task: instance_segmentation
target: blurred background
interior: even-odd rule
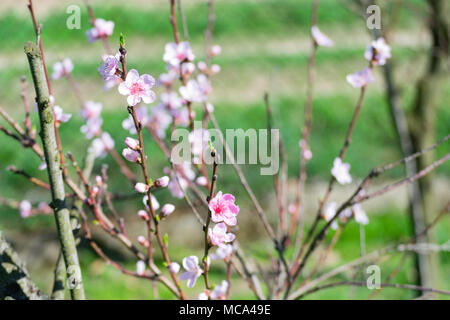
[[[293,201],[298,170],[298,146],[303,122],[308,60],[311,1],[285,0],[215,0],[216,19],[211,43],[222,46],[222,54],[213,61],[221,66],[221,72],[212,79],[213,89],[211,99],[221,128],[265,128],[267,124],[263,95],[269,93],[275,121],[285,142],[289,167],[289,201]],[[315,214],[319,197],[324,194],[333,160],[341,147],[359,92],[345,81],[345,76],[367,66],[363,54],[372,37],[357,1],[320,0],[317,25],[336,43],[333,48],[319,48],[317,55],[311,146],[313,157],[308,166],[306,215],[309,220]],[[400,1],[382,1],[382,24],[389,23],[388,41],[392,46],[392,74],[400,108],[410,125],[412,149],[429,145],[450,133],[450,84],[448,76],[448,56],[440,58],[439,81],[432,84],[433,90],[427,91],[433,103],[418,104],[423,82],[435,81],[435,71],[430,65],[431,48],[435,43],[430,31],[433,11],[426,0],[404,0]],[[73,75],[86,99],[103,103],[103,129],[112,135],[119,153],[127,133],[120,124],[127,116],[125,101],[116,90],[103,91],[103,82],[97,70],[104,50],[101,42],[88,43],[84,32],[91,28],[85,2],[73,0],[35,0],[37,19],[43,24],[42,37],[48,66],[67,56],[74,62]],[[174,41],[169,18],[169,0],[92,1],[96,17],[114,21],[115,27],[110,42],[111,48],[118,48],[118,37],[122,31],[127,42],[127,66],[156,77],[166,71],[162,58],[165,43]],[[346,160],[351,164],[351,173],[356,183],[364,178],[373,167],[402,158],[403,154],[392,106],[386,92],[385,72],[379,66],[375,71],[375,82],[370,85]],[[359,224],[350,222],[323,268],[327,270],[368,252],[411,236],[414,230],[407,190],[403,187],[363,205],[370,218],[361,247]],[[1,0],[0,5],[0,106],[21,123],[24,117],[20,78],[23,74],[32,83],[23,49],[23,42],[36,39],[25,0]],[[45,291],[51,290],[54,266],[59,250],[53,216],[38,216],[22,219],[17,209],[2,205],[0,209],[0,228],[26,263],[34,280]],[[81,243],[80,254],[87,297],[91,299],[148,299],[154,297],[151,283],[125,276],[96,256],[86,243]],[[51,199],[49,193],[37,188],[24,179],[5,170],[10,164],[46,181],[46,172],[37,170],[41,161],[28,150],[21,150],[16,140],[0,135],[0,198],[21,201],[27,198],[34,204]],[[253,206],[231,167],[223,165],[219,170],[218,190],[235,194],[241,210],[237,237],[245,251],[261,261],[276,253],[266,250],[272,246],[255,214]],[[177,209],[163,225],[170,238],[170,252],[173,260],[180,262],[184,256],[202,253],[202,232],[186,203],[181,200],[175,203]],[[60,133],[65,152],[70,151],[81,160],[89,143],[80,132],[83,121],[79,114],[79,103],[68,82],[63,79],[52,82],[56,104],[74,115],[69,122],[60,126]],[[450,199],[450,162],[437,169],[422,191],[426,193],[421,205],[428,216],[435,216]],[[198,61],[204,59],[204,34],[207,22],[207,5],[205,0],[182,0],[190,41]],[[278,221],[272,176],[259,176],[259,166],[243,166],[249,182],[274,224]],[[145,225],[135,216],[142,199],[137,198],[115,204],[124,219],[132,241],[145,232]],[[109,190],[132,193],[132,189],[109,155],[104,159],[96,161],[94,172],[99,174],[102,163],[109,164]],[[450,289],[450,253],[441,252],[434,257],[433,277],[440,289]],[[350,289],[341,287],[312,294],[311,298],[330,299],[367,298],[371,293],[365,288]],[[154,178],[161,176],[167,162],[148,134],[145,138],[150,170]],[[100,230],[94,235],[109,254],[132,269],[136,262]],[[418,278],[415,255],[406,255],[404,266],[394,279],[397,283],[416,283]],[[81,30],[66,29],[66,7],[74,4],[81,7]],[[433,243],[445,244],[450,240],[450,219],[446,216],[433,233]],[[244,282],[234,275],[230,298],[253,298],[252,294]],[[383,280],[398,265],[403,256],[397,253],[381,265]],[[385,288],[377,298],[413,298],[415,293]],[[405,177],[405,168],[397,168],[377,182],[373,188]],[[353,191],[354,185],[335,189],[332,199],[341,201]],[[224,266],[218,263],[212,268],[212,280],[217,283],[224,278]],[[450,149],[448,142],[435,151],[428,161],[444,156]],[[167,190],[157,194],[160,203],[174,202]],[[37,114],[32,112],[33,127],[38,127]],[[171,295],[161,288],[159,296],[167,299]],[[29,100],[35,99],[31,84],[28,89]],[[188,291],[195,298],[201,287]],[[363,277],[361,269],[354,277]],[[448,19],[450,11],[441,14]],[[137,173],[139,168],[129,167]],[[7,126],[1,118],[0,125]]]

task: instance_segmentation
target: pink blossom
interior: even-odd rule
[[[165,92],[160,95],[160,100],[162,105],[163,105],[169,109],[176,109],[181,107],[182,106],[182,102],[180,97],[174,92]]]
[[[187,280],[187,285],[189,288],[193,288],[198,278],[202,273],[203,272],[199,266],[198,264],[199,262],[197,257],[195,256],[190,256],[184,258],[182,263],[183,267],[186,271],[181,274],[180,277],[181,280]]]
[[[53,66],[53,68],[52,79],[56,80],[66,76],[70,73],[72,72],[74,66],[70,58],[65,58],[60,62],[56,62]]]
[[[355,221],[360,224],[365,225],[369,223],[369,219],[363,209],[361,204],[357,203],[352,206],[353,214],[354,212]]]
[[[214,260],[222,260],[230,257],[233,251],[233,246],[230,244],[226,244],[217,248],[216,252],[211,254],[211,259]]]
[[[60,123],[66,123],[71,118],[72,114],[70,114],[64,113],[61,107],[56,105],[56,106],[53,107],[55,118],[56,125],[59,126]]]
[[[356,71],[355,73],[351,74],[346,77],[348,83],[352,85],[355,88],[360,88],[367,85],[368,84],[372,83],[374,79],[370,68],[366,68],[361,71]]]
[[[340,184],[344,185],[352,182],[352,178],[350,174],[349,173],[350,168],[350,164],[346,163],[343,163],[341,159],[336,157],[333,163],[333,167],[331,170],[332,175],[333,175]]]
[[[288,206],[288,213],[292,215],[292,214],[296,213],[297,209],[297,205],[294,203],[290,203]]]
[[[183,75],[183,76],[188,77],[195,71],[195,65],[191,62],[186,62],[188,63],[183,63],[181,66],[181,71]]]
[[[205,176],[201,176],[196,179],[196,183],[201,186],[206,186],[207,184],[207,178]]]
[[[210,56],[213,57],[214,57],[218,55],[222,52],[222,49],[220,45],[213,45],[210,50]]]
[[[162,216],[165,217],[169,216],[175,209],[175,206],[172,204],[165,204],[161,209]]]
[[[217,64],[213,64],[211,67],[211,75],[214,75],[220,72],[221,71],[221,67]]]
[[[208,300],[210,295],[210,291],[209,290],[205,290],[203,291],[198,295],[197,300]]]
[[[142,220],[147,221],[149,220],[149,216],[147,212],[148,211],[143,210],[139,210],[138,213],[138,215]]]
[[[172,262],[170,263],[168,268],[170,272],[175,273],[175,274],[179,272],[180,268],[180,265],[176,262]]]
[[[205,73],[207,73],[208,69],[208,67],[206,63],[207,62],[201,61],[200,60],[197,64],[198,69],[202,72]]]
[[[133,150],[137,151],[140,147],[139,141],[133,138],[129,137],[127,137],[124,142],[127,147]]]
[[[101,133],[101,128],[103,120],[99,117],[100,118],[91,118],[87,120],[85,125],[82,126],[80,130],[84,134],[86,139],[90,139],[97,135]]]
[[[160,206],[160,205],[158,201],[154,196],[152,193],[151,198],[151,200],[152,206],[154,210],[158,210]],[[148,203],[148,195],[145,195],[143,198],[143,202],[149,212]]]
[[[155,180],[155,185],[161,187],[167,187],[169,183],[170,179],[168,176],[164,176],[162,177],[161,177]]]
[[[181,95],[186,101],[193,102],[201,102],[203,98],[201,94],[201,93],[198,82],[192,79],[188,81],[186,85],[179,88],[179,91]]]
[[[102,57],[103,59],[103,64],[98,68],[98,72],[102,75],[103,79],[106,81],[117,78],[116,72],[119,68],[120,58],[120,53],[118,52],[115,56],[111,55],[106,55]]]
[[[83,119],[87,120],[99,117],[102,109],[102,104],[100,103],[96,103],[92,101],[88,101],[83,104],[83,107],[80,113]]]
[[[47,165],[45,159],[40,163],[40,165],[38,167],[39,170],[41,171],[46,169],[47,167]]]
[[[176,125],[187,126],[189,123],[189,112],[187,108],[177,108],[179,109],[174,109],[170,110],[170,112]]]
[[[234,196],[230,194],[224,194],[223,196],[220,190],[215,197],[209,201],[209,209],[211,212],[211,220],[216,223],[224,221],[227,225],[232,226],[236,225],[237,221],[236,217],[239,212],[239,207],[234,204],[235,200]]]
[[[208,233],[211,243],[216,246],[221,246],[227,243],[227,242],[231,242],[235,239],[235,235],[231,233],[227,233],[227,227],[225,223],[220,223],[216,225],[215,225],[213,229],[209,228]]]
[[[191,144],[191,153],[195,156],[200,157],[200,160],[202,159],[204,154],[204,149],[209,150],[208,143],[209,139],[210,141],[210,136],[209,132],[205,129],[201,128],[202,129],[196,129],[189,133],[189,141]],[[200,163],[200,161],[195,161],[193,162],[196,163]]]
[[[383,65],[385,64],[387,59],[391,58],[391,50],[390,46],[386,43],[384,38],[381,37],[371,43],[367,48],[365,52],[365,58],[370,61],[372,61],[376,66],[376,64]]]
[[[139,260],[136,265],[136,273],[141,276],[145,275],[146,270],[146,266],[144,261],[140,260]]]
[[[100,137],[101,138],[97,138],[92,141],[92,147],[94,148],[96,156],[100,158],[102,158],[106,156],[106,152],[114,148],[114,141],[111,137],[109,133],[105,132],[104,131]]]
[[[224,279],[221,283],[221,285],[216,285],[210,294],[210,298],[213,300],[221,300],[225,299],[226,294],[229,286],[229,283],[226,281]]]
[[[127,73],[126,80],[119,85],[118,89],[120,94],[128,96],[127,101],[130,106],[134,106],[142,101],[147,104],[152,103],[155,99],[155,93],[150,89],[154,86],[155,82],[153,77],[147,74],[140,76],[138,72],[134,68]]]
[[[327,204],[324,209],[324,219],[328,222],[336,215],[337,209],[337,203],[335,202],[331,202]],[[336,230],[338,228],[338,224],[337,220],[334,220],[331,225],[332,229]]]
[[[141,123],[144,128],[148,122],[149,119],[147,113],[147,107],[145,106],[138,106],[140,107],[135,107],[135,111],[137,120]],[[128,130],[130,134],[136,134],[136,130],[135,126],[134,121],[131,115],[129,115],[129,117],[122,122],[122,127],[126,130]]]
[[[165,48],[165,52],[163,56],[164,61],[172,66],[179,66],[181,62],[188,61],[194,61],[195,57],[190,46],[189,42],[181,42],[178,44],[174,43],[170,43],[166,44]]]
[[[103,19],[99,18],[97,19],[96,19],[94,23],[94,27],[86,32],[87,37],[89,42],[93,42],[101,38],[106,38],[112,35],[114,27],[114,22],[112,21],[107,21]]]
[[[145,193],[149,190],[149,186],[147,184],[143,183],[136,183],[134,187],[137,192],[141,193]]]
[[[148,241],[144,236],[140,235],[137,239],[140,244],[144,247],[148,247],[149,246],[149,242]]]
[[[171,87],[173,83],[177,78],[178,76],[178,72],[174,69],[170,69],[167,73],[161,74],[158,80],[158,84],[161,85],[168,87]]]
[[[24,200],[20,202],[19,207],[19,211],[22,218],[28,218],[32,213],[32,207],[31,203],[27,200]]]
[[[171,179],[168,186],[169,190],[173,196],[180,199],[184,197],[184,191],[188,185],[188,181],[185,179],[192,180],[195,178],[195,174],[191,167],[191,162],[184,162],[179,166],[177,168],[182,174],[173,172],[171,174]],[[180,188],[181,185],[181,190]]]
[[[201,74],[197,76],[197,81],[201,95],[202,99],[202,102],[206,100],[206,98],[211,91],[212,89],[210,82],[210,81],[206,75],[202,74]]]
[[[51,208],[48,204],[44,202],[40,202],[38,205],[38,210],[43,213],[49,214],[52,213],[52,209]]]
[[[155,132],[158,137],[162,139],[165,138],[166,132],[166,130],[172,122],[172,118],[170,115],[163,106],[160,105],[153,108],[151,108],[151,114],[150,114],[148,123],[149,123],[151,129]]]
[[[334,42],[323,33],[320,30],[317,26],[313,26],[311,29],[311,33],[315,42],[318,46],[329,47],[333,46],[334,44]]]
[[[131,162],[139,162],[140,160],[140,153],[136,151],[129,148],[124,148],[122,152],[123,157],[127,160]]]

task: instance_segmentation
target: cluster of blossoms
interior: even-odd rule
[[[93,42],[99,39],[106,38],[110,37],[112,35],[114,28],[114,22],[112,21],[107,21],[103,19],[99,18],[94,21],[94,23],[93,28],[87,31],[86,34],[87,37],[89,42]]]
[[[209,228],[208,233],[209,242],[211,246],[218,246],[217,251],[210,256],[212,260],[227,259],[231,256],[233,249],[232,243],[235,239],[235,235],[227,230],[231,227],[235,226],[237,222],[236,218],[239,212],[239,208],[235,203],[235,199],[233,195],[229,194],[223,194],[219,191],[216,196],[209,201],[209,208],[211,216],[211,221],[217,223],[213,228]],[[197,256],[189,256],[184,258],[182,264],[185,271],[180,276],[180,280],[187,280],[187,285],[190,289],[194,286],[198,278],[202,275],[203,271],[199,264],[199,260]],[[227,291],[229,284],[227,281],[222,281],[221,285],[216,285],[212,291],[207,290],[199,294],[198,299],[223,299]],[[207,257],[206,265],[209,266],[211,259]]]
[[[366,59],[370,61],[370,66],[347,76],[347,80],[354,88],[363,88],[374,80],[372,73],[373,66],[386,64],[387,59],[391,58],[391,47],[385,42],[384,38],[379,38],[367,46],[364,56]],[[350,170],[350,164],[343,162],[341,156],[334,159],[331,173],[338,183],[344,185],[352,182],[352,178],[349,172]],[[362,207],[360,204],[354,204],[351,208],[344,209],[339,215],[339,220],[344,221],[354,216],[356,222],[363,225],[367,224],[369,220]],[[325,207],[323,213],[323,217],[326,221],[330,221],[337,213],[337,202],[330,202]],[[313,32],[313,36],[317,44],[327,42],[323,34],[322,35],[318,29]],[[337,229],[338,225],[337,219],[335,219],[331,226],[333,229]]]
[[[27,218],[37,213],[47,214],[51,214],[53,212],[51,208],[48,204],[44,202],[40,202],[35,210],[33,207],[29,200],[24,200],[20,202],[18,207],[20,214],[22,218]]]
[[[387,59],[391,58],[391,49],[389,45],[385,42],[384,38],[379,38],[367,46],[364,56],[370,63],[370,67],[367,67],[360,71],[356,71],[355,73],[346,76],[347,81],[355,88],[360,88],[365,86],[371,83],[374,79],[372,73],[372,67],[378,65],[385,65],[387,60]]]

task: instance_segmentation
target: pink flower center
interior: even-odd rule
[[[130,94],[133,95],[139,95],[143,93],[144,91],[142,87],[141,87],[139,83],[133,83],[130,88]]]

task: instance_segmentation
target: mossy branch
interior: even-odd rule
[[[44,71],[41,54],[37,46],[31,42],[26,42],[24,48],[28,59],[36,93],[36,100],[38,107],[40,122],[40,136],[42,140],[51,190],[53,208],[67,274],[68,284],[71,294],[72,299],[79,300],[85,298],[81,274],[76,246],[70,222],[69,211],[65,202],[65,194],[62,170],[60,166],[60,160],[56,142],[54,124],[54,115],[52,106],[50,102],[49,93]]]

